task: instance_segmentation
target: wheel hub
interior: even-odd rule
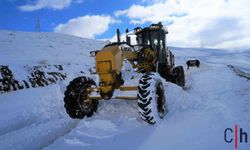
[[[88,110],[91,106],[92,104],[92,100],[88,98],[89,93],[90,94],[89,90],[85,90],[80,93],[78,102],[79,102],[81,107],[85,110]]]

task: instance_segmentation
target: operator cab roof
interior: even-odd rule
[[[145,31],[152,31],[161,29],[165,31],[165,34],[168,34],[168,32],[167,28],[163,27],[162,23],[160,22],[157,24],[152,24],[148,27],[143,28],[139,27],[134,28],[134,34],[136,34],[136,35],[141,33]]]

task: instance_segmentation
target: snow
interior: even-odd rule
[[[8,64],[23,64],[27,65],[28,64],[60,64],[62,65],[70,63],[77,64],[82,64],[88,60],[89,56],[89,51],[100,49],[105,43],[101,41],[96,41],[65,35],[53,33],[34,33],[28,32],[6,31],[1,31],[0,42],[0,46],[1,58],[0,63],[1,65]]]
[[[90,76],[88,69],[94,65],[94,59],[89,57],[89,51],[99,49],[106,43],[99,41],[79,38],[60,34],[50,33],[30,33],[10,31],[0,31],[0,65],[8,65],[21,77],[24,72],[22,66],[28,65],[51,64],[61,64],[66,66],[66,70],[68,77],[65,81],[61,81],[57,84],[47,86],[47,87],[27,89],[6,93],[0,95],[0,149],[44,149],[48,150],[57,149],[70,149],[74,150],[83,149],[97,150],[98,149],[129,149],[148,150],[155,149],[160,150],[173,149],[177,150],[188,149],[196,150],[227,149],[234,149],[234,143],[226,143],[224,140],[224,129],[231,128],[236,124],[250,135],[250,81],[239,76],[227,66],[231,65],[249,75],[250,71],[250,52],[232,52],[214,49],[171,48],[176,58],[176,65],[182,65],[186,68],[185,62],[189,59],[199,59],[201,63],[200,68],[191,68],[185,71],[188,88],[185,90],[169,82],[165,86],[169,113],[158,124],[152,125],[148,125],[141,120],[138,114],[137,102],[111,99],[110,101],[100,101],[99,107],[97,113],[91,118],[87,118],[80,120],[74,120],[68,117],[64,108],[63,98],[65,89],[70,80],[79,75],[79,71],[83,70],[87,76]],[[126,85],[136,85],[140,75],[131,72],[131,67],[125,63],[123,74],[126,80]],[[239,143],[238,149],[250,149],[250,142],[246,143]],[[135,96],[136,92],[130,92],[127,95]],[[116,96],[123,93],[116,91]]]

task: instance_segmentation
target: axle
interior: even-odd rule
[[[91,95],[91,93],[96,92],[100,92],[100,87],[91,87],[87,89],[88,93],[89,93],[88,95],[88,99],[95,100],[102,100],[103,98],[101,96],[97,95]],[[120,86],[119,89],[121,91],[137,91],[138,87],[137,89],[137,86]],[[112,98],[118,99],[127,100],[137,100],[137,96],[116,96]]]

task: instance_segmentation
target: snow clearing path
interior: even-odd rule
[[[153,126],[146,125],[137,117],[136,104],[132,102],[130,103],[121,101],[107,102],[103,103],[99,111],[94,118],[83,121],[67,135],[59,139],[54,143],[45,149],[79,149],[83,148],[90,149],[139,149],[143,150],[148,149],[198,149],[233,149],[233,144],[227,144],[224,140],[224,130],[229,127],[233,128],[234,124],[239,124],[242,128],[249,129],[250,125],[250,107],[249,103],[250,95],[250,84],[243,79],[236,76],[229,70],[227,66],[214,66],[203,64],[200,69],[190,69],[187,73],[187,79],[191,84],[191,88],[185,91],[170,83],[166,84],[169,109],[169,113],[160,123]],[[249,145],[239,145],[240,148],[245,149],[249,148]]]
[[[190,59],[198,58],[201,62],[200,68],[192,68],[185,70],[187,85],[185,90],[171,83],[165,83],[169,112],[165,118],[157,124],[153,125],[147,125],[139,118],[136,101],[128,101],[111,99],[110,101],[100,101],[99,107],[96,114],[91,118],[76,120],[69,118],[65,111],[63,100],[65,88],[68,84],[77,74],[77,70],[71,68],[67,68],[69,73],[68,79],[47,87],[27,89],[6,93],[0,95],[0,150],[18,149],[19,150],[39,149],[52,150],[57,149],[64,150],[77,150],[81,149],[96,150],[104,149],[135,150],[164,150],[168,149],[181,150],[186,149],[197,150],[226,149],[234,149],[234,142],[230,143],[226,143],[224,139],[224,132],[227,127],[233,129],[236,124],[250,135],[250,81],[237,75],[227,65],[232,65],[248,74],[250,73],[250,54],[246,52],[238,53],[225,52],[221,50],[205,49],[172,48],[176,58],[176,65],[182,65],[186,68],[185,62]],[[85,72],[87,73],[89,68],[87,67],[92,65],[93,60],[89,58],[89,51],[82,50],[97,50],[104,43],[99,42],[99,46],[95,45],[95,41],[77,38],[64,35],[44,33],[36,35],[33,33],[10,33],[7,31],[1,31],[0,42],[5,43],[0,45],[0,49],[12,50],[10,51],[4,51],[3,55],[0,55],[0,62],[8,64],[36,64],[45,59],[46,63],[57,64],[75,64],[82,65]],[[124,77],[128,84],[137,84],[138,80],[138,76],[133,79],[128,75],[129,71],[124,71]],[[16,48],[20,48],[29,57],[16,59],[15,53]],[[246,143],[238,143],[238,149],[245,150],[250,149],[250,142]],[[27,40],[32,39],[31,45],[26,45],[22,47],[23,40]],[[137,94],[134,92],[124,93],[131,96]],[[7,43],[11,39],[14,44]],[[39,48],[33,53],[33,48]],[[129,66],[125,66],[124,69],[129,69]],[[233,137],[233,132],[228,136]],[[35,56],[34,58],[28,55]]]

